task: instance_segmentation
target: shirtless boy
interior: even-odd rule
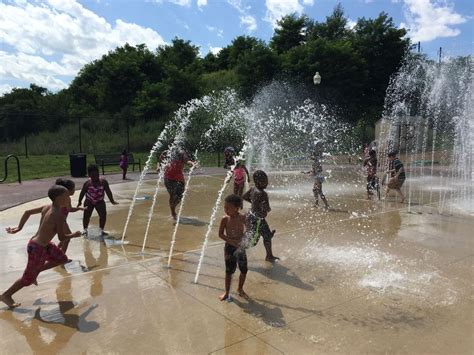
[[[241,248],[241,243],[244,236],[245,226],[245,216],[238,211],[243,208],[243,201],[241,197],[237,195],[228,195],[225,200],[224,210],[226,214],[221,221],[219,231],[219,237],[225,241],[224,253],[226,269],[225,286],[225,293],[218,298],[222,301],[230,299],[230,289],[232,276],[236,269],[238,264],[240,272],[238,294],[242,297],[248,297],[244,291],[243,287],[248,269],[247,264],[247,258],[245,248]]]
[[[80,231],[70,234],[64,234],[64,227],[65,219],[60,210],[70,206],[70,195],[68,189],[62,186],[54,185],[48,191],[48,196],[52,202],[51,207],[45,211],[38,230],[35,235],[30,240],[27,247],[28,259],[28,263],[22,277],[13,283],[11,287],[0,296],[0,301],[4,302],[9,308],[17,307],[21,304],[15,302],[12,297],[17,292],[23,288],[32,284],[37,284],[36,280],[39,273],[43,271],[68,262],[68,258],[60,248],[51,242],[54,236],[58,234],[59,239],[81,237]]]

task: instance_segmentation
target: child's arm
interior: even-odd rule
[[[77,207],[81,206],[82,202],[83,199],[87,191],[87,189],[88,181],[86,181],[83,186],[80,193]]]
[[[103,180],[104,188],[105,191],[110,201],[113,205],[117,205],[119,203],[114,200],[113,195],[110,189],[108,182],[105,180]]]
[[[65,239],[69,239],[79,237],[81,236],[81,232],[77,231],[73,233],[65,233],[65,230],[69,230],[69,228],[63,216],[59,213],[55,213],[55,221],[57,229],[57,234],[60,241],[64,241]]]
[[[226,233],[225,235],[225,230],[227,222],[227,218],[225,215],[221,220],[221,222],[219,228],[219,237],[225,241],[228,242],[228,239]]]
[[[250,182],[250,175],[248,171],[248,170],[244,164],[243,167],[247,176],[247,180],[249,184]]]
[[[43,207],[40,207],[25,211],[20,220],[18,227],[7,227],[6,229],[7,233],[12,234],[14,234],[22,230],[23,227],[31,215],[41,213],[43,209],[46,206],[41,206]]]
[[[251,202],[251,198],[250,197],[251,193],[251,189],[250,189],[242,195],[242,199],[248,202]]]

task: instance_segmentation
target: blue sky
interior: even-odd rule
[[[318,21],[324,21],[337,4],[341,3],[351,24],[361,17],[372,18],[384,10],[393,18],[396,25],[407,28],[412,39],[421,42],[422,51],[432,57],[436,57],[439,47],[443,47],[443,53],[453,56],[473,54],[474,44],[474,0],[344,0],[340,1],[326,0],[147,0],[41,0],[36,1],[16,0],[0,0],[0,95],[14,87],[27,87],[32,82],[54,91],[66,87],[84,64],[127,42],[132,44],[145,43],[151,48],[168,43],[176,36],[189,40],[200,47],[203,56],[210,51],[216,52],[227,45],[238,35],[246,34],[270,41],[277,18],[289,13],[303,13]]]

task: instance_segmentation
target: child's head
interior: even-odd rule
[[[128,153],[126,149],[125,148],[122,152],[122,155],[127,155]]]
[[[237,195],[233,194],[226,196],[224,210],[227,215],[232,217],[238,214],[239,210],[243,208],[243,201],[241,197]]]
[[[268,185],[268,177],[266,173],[264,171],[260,170],[256,170],[253,175],[253,179],[256,187],[259,189],[265,189]]]
[[[230,147],[226,147],[224,151],[225,156],[233,156],[235,153],[235,149],[233,147],[229,146]]]
[[[376,153],[377,154],[375,150],[370,150],[369,152],[369,156],[372,157],[376,157]]]
[[[57,185],[63,186],[67,188],[71,196],[74,194],[75,190],[75,184],[72,180],[68,179],[58,178],[55,182],[56,186]]]
[[[389,152],[387,156],[388,156],[389,160],[394,160],[396,157],[397,153],[396,151],[392,151],[390,152]]]
[[[53,185],[48,191],[48,197],[52,200],[53,204],[59,207],[68,207],[70,203],[70,195],[68,190],[66,187],[59,185]]]
[[[92,164],[88,166],[88,175],[91,179],[95,180],[99,178],[99,169],[97,165],[93,164]]]

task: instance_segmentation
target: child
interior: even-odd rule
[[[51,205],[46,205],[44,206],[25,211],[21,219],[18,226],[13,228],[9,227],[5,230],[10,234],[14,234],[22,230],[23,227],[31,215],[41,213],[41,217],[40,224],[43,219],[45,214],[51,207]],[[71,231],[66,221],[67,216],[69,212],[75,212],[79,210],[85,210],[82,208],[73,208],[70,204],[69,207],[65,207],[61,209],[61,213],[64,217],[64,234],[71,234]],[[55,183],[57,185],[62,186],[68,189],[70,196],[74,195],[75,189],[75,185],[72,180],[66,179],[58,178]],[[59,241],[58,247],[65,253],[66,253],[70,239],[69,237]]]
[[[12,296],[21,289],[32,284],[37,284],[36,280],[39,273],[43,271],[68,262],[69,260],[62,250],[51,241],[57,233],[60,240],[78,237],[82,234],[78,231],[72,234],[64,234],[64,217],[61,212],[61,209],[66,208],[70,205],[70,195],[66,187],[55,185],[48,190],[48,196],[52,202],[52,206],[47,206],[38,230],[33,238],[30,239],[27,249],[28,255],[28,263],[22,277],[16,281],[11,287],[0,296],[0,301],[4,302],[9,308],[14,308],[20,305],[13,300]]]
[[[192,166],[197,163],[190,159],[184,150],[177,149],[173,152],[165,151],[161,154],[157,169],[158,171],[162,164],[165,164],[164,171],[164,183],[169,195],[169,206],[172,218],[176,221],[177,217],[176,208],[181,201],[185,190],[184,165]]]
[[[364,167],[366,167],[367,171],[367,199],[370,200],[372,195],[375,193],[373,192],[376,188],[376,183],[377,175],[376,177],[377,169],[377,157],[376,152],[375,150],[371,150],[369,151],[369,155],[364,161]]]
[[[94,164],[88,166],[89,179],[84,184],[79,196],[78,207],[81,206],[84,196],[87,196],[84,204],[85,208],[83,218],[83,226],[84,228],[83,235],[87,237],[88,233],[88,227],[93,210],[96,209],[99,216],[99,220],[100,236],[102,237],[108,234],[104,230],[107,215],[106,206],[104,199],[104,192],[106,193],[111,203],[115,205],[119,204],[114,199],[107,180],[100,178],[98,166]]]
[[[325,179],[322,174],[323,170],[321,162],[322,158],[322,150],[321,143],[317,143],[315,151],[311,155],[311,159],[313,160],[312,167],[310,171],[305,173],[311,174],[314,176],[315,180],[313,187],[313,193],[315,200],[315,206],[319,206],[319,196],[324,203],[326,211],[329,207],[329,206],[325,196],[322,190],[322,184]]]
[[[273,262],[279,258],[273,255],[272,250],[272,239],[275,233],[275,229],[271,231],[268,224],[265,219],[267,215],[271,210],[267,193],[263,190],[268,186],[268,178],[266,173],[261,170],[254,171],[253,178],[256,187],[250,189],[242,196],[243,200],[247,201],[251,203],[251,209],[247,214],[246,219],[248,243],[248,246],[252,246],[256,245],[261,234],[266,251],[266,261]]]
[[[234,148],[229,146],[230,147],[225,148],[224,153],[224,160],[225,158],[224,167],[226,169],[230,169],[231,167],[231,166],[235,165],[235,160],[234,158],[235,152]]]
[[[245,185],[245,178],[247,175],[247,180],[250,184],[250,180],[249,173],[245,165],[242,161],[237,161],[236,165],[233,172],[234,180],[234,194],[240,196],[242,196],[244,187]]]
[[[243,202],[241,197],[234,194],[226,197],[224,208],[226,215],[222,218],[219,229],[219,237],[225,241],[224,253],[226,269],[225,286],[225,293],[218,298],[222,301],[230,299],[230,289],[232,276],[236,269],[238,264],[240,272],[238,292],[241,297],[247,297],[247,294],[244,292],[243,287],[248,269],[247,266],[247,258],[245,249],[241,247],[242,240],[244,235],[245,225],[245,216],[238,211],[243,208]]]
[[[406,177],[403,165],[399,158],[396,157],[397,153],[395,152],[388,153],[389,165],[389,170],[386,172],[390,174],[390,178],[386,188],[385,197],[387,198],[391,189],[394,189],[401,197],[401,203],[405,202],[404,201],[404,196],[401,190],[401,188],[406,178]]]
[[[126,180],[126,175],[128,167],[128,154],[127,150],[123,150],[122,154],[120,158],[120,161],[119,165],[122,171],[123,180]]]

